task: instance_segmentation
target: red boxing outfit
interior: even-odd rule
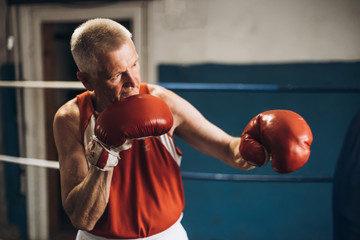
[[[130,149],[120,152],[120,159],[118,165],[114,168],[110,191],[109,201],[104,213],[91,232],[91,234],[108,238],[139,238],[151,236],[160,233],[172,226],[181,217],[184,207],[185,202],[181,175],[180,171],[181,153],[175,145],[172,137],[169,133],[156,137],[152,137],[141,140],[132,140]],[[93,106],[89,90],[77,96],[77,99],[80,111],[80,122],[84,146],[85,148],[94,132],[95,119]],[[142,83],[140,89],[140,94],[149,94],[148,84]]]

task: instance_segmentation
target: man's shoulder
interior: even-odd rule
[[[63,121],[79,121],[79,115],[80,115],[78,103],[76,98],[73,98],[60,107],[57,111],[54,118],[54,123],[59,122],[61,123]]]
[[[151,95],[158,97],[165,101],[174,94],[169,90],[159,85],[153,84],[148,84],[149,91]]]

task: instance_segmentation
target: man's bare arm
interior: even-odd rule
[[[79,111],[75,100],[71,100],[57,111],[55,116],[53,128],[55,140],[58,152],[60,166],[61,188],[63,207],[76,228],[89,231],[92,230],[96,223],[103,213],[108,202],[112,175],[112,171],[101,171],[93,166],[89,167],[85,158],[85,154],[82,142],[79,115]]]
[[[174,125],[171,132],[177,135],[189,144],[198,150],[208,155],[218,158],[230,166],[244,170],[248,170],[254,168],[254,167],[246,163],[241,157],[239,152],[240,138],[231,136],[210,122],[193,106],[188,102],[173,92],[156,85],[148,85],[152,94],[161,98],[169,105],[174,117]]]

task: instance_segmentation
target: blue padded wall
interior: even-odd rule
[[[220,182],[184,179],[186,203],[183,222],[190,239],[204,240],[215,239],[263,239],[274,240],[291,239],[296,240],[310,239],[327,240],[332,239],[332,182],[319,183],[251,182]],[[310,159],[304,167],[289,176],[333,176],[336,164],[348,125],[360,107],[360,92],[257,92],[175,91],[176,93],[188,100],[209,120],[230,134],[239,137],[248,121],[258,113],[272,109],[288,109],[297,112],[304,117],[312,129],[314,137]],[[184,66],[178,65],[159,65],[159,82],[211,83],[237,83],[294,85],[309,86],[335,86],[360,87],[360,62],[334,62],[330,63],[259,64],[247,65],[204,64]],[[272,170],[270,165],[247,172],[234,169],[191,148],[179,138],[174,139],[184,154],[181,171],[263,175],[280,175]]]

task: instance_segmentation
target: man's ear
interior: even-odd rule
[[[90,80],[90,75],[88,73],[84,72],[77,72],[77,79],[80,80],[86,89],[92,91],[94,90]]]

